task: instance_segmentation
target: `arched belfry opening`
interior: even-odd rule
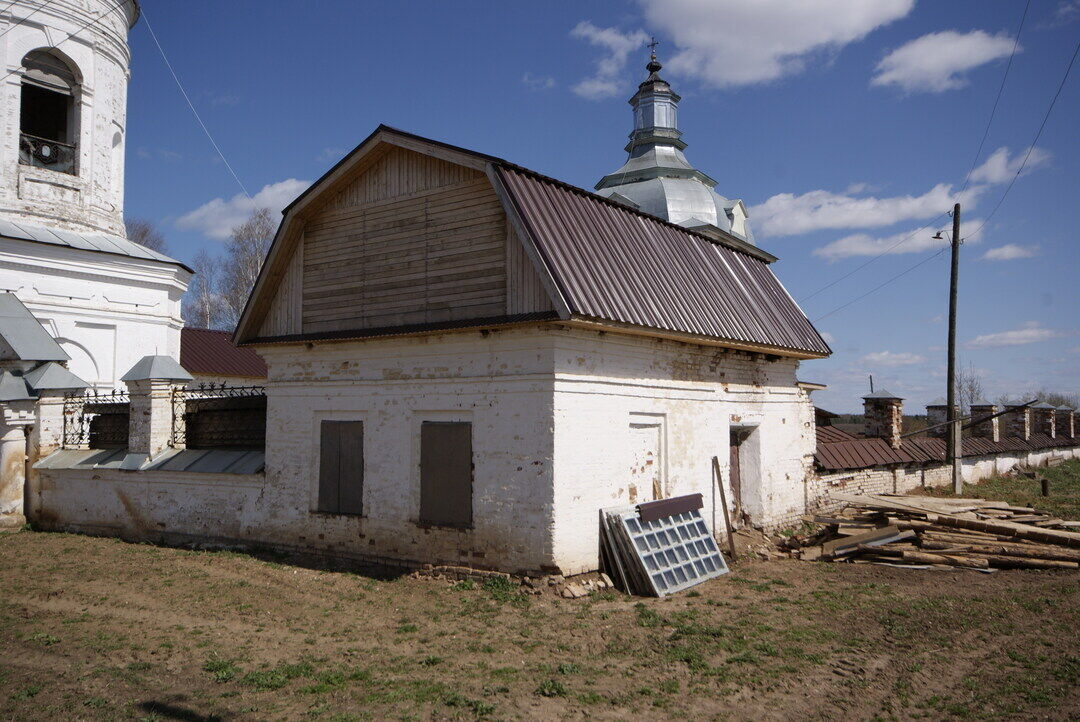
[[[51,50],[39,49],[28,53],[22,60],[23,68],[20,114],[20,163],[73,175],[77,174],[77,102],[79,83],[76,73],[67,61]]]

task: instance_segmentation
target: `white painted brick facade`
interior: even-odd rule
[[[660,423],[663,495],[702,492],[708,517],[721,530],[723,515],[715,496],[710,459],[719,456],[727,479],[728,433],[731,422],[760,424],[761,484],[754,484],[744,474],[745,504],[755,524],[804,510],[804,474],[812,449],[812,410],[804,393],[795,386],[795,361],[754,359],[745,354],[645,338],[545,327],[485,332],[470,331],[437,336],[259,348],[269,366],[266,474],[204,484],[200,474],[41,471],[42,516],[51,526],[170,538],[233,539],[349,557],[406,562],[460,563],[511,570],[580,572],[598,567],[598,509],[628,502],[631,453],[630,422]],[[423,420],[473,422],[474,484],[473,530],[425,528],[419,524],[419,427]],[[364,516],[315,513],[321,420],[364,421]]]

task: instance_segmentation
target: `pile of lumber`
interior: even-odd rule
[[[982,499],[873,494],[869,495],[835,494],[831,498],[846,505],[841,511],[830,515],[816,515],[806,519],[824,527],[817,534],[789,539],[787,546],[800,559],[911,566],[922,568],[964,568],[990,571],[1003,568],[1080,569],[1080,537],[1074,522],[1067,522],[1035,509]]]

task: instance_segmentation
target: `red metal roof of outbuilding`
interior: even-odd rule
[[[261,356],[249,348],[240,348],[233,345],[230,332],[184,327],[181,331],[181,341],[180,362],[182,367],[193,375],[233,376],[265,378],[267,374],[267,367]]]

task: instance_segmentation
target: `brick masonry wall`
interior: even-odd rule
[[[550,327],[346,343],[262,348],[269,365],[266,474],[242,478],[220,475],[42,470],[40,517],[51,526],[145,538],[236,540],[348,558],[469,565],[515,571],[560,570],[569,574],[598,567],[598,509],[630,502],[628,484],[634,461],[634,427],[656,428],[663,495],[702,492],[706,516],[719,534],[724,527],[710,464],[718,456],[729,493],[728,440],[732,424],[754,430],[744,452],[743,505],[755,524],[768,525],[805,509],[805,475],[812,461],[813,413],[807,394],[795,385],[796,362],[636,337]],[[473,422],[473,530],[426,528],[419,525],[419,428],[423,420]],[[320,426],[322,420],[358,420],[364,423],[364,515],[349,516],[316,512]]]
[[[723,531],[723,511],[713,478],[712,457],[718,457],[729,503],[733,503],[729,464],[729,432],[733,425],[751,433],[743,445],[742,505],[753,525],[769,527],[805,509],[805,479],[813,454],[813,408],[806,394],[796,386],[797,361],[789,359],[770,361],[751,354],[643,338],[568,331],[559,336],[555,348],[555,484],[554,546],[560,566],[572,572],[595,568],[598,544],[598,510],[647,500],[648,489],[636,489],[637,498],[632,500],[630,462],[634,458],[635,428],[655,426],[659,445],[659,476],[665,497],[698,492],[704,496],[704,514],[714,531]]]

